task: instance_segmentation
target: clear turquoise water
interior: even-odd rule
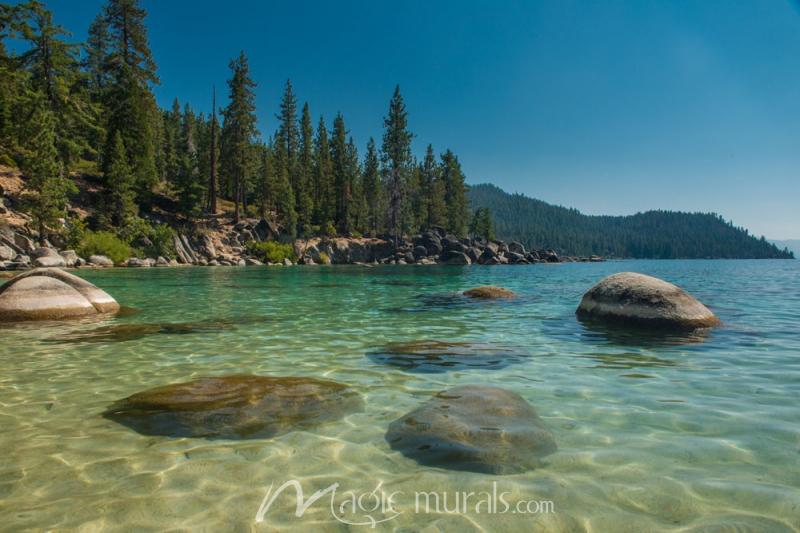
[[[277,501],[260,524],[253,520],[269,485],[297,478],[307,494],[339,481],[341,490],[370,492],[380,481],[385,491],[483,491],[495,481],[515,499],[553,501],[555,514],[415,513],[413,496],[396,502],[400,514],[377,529],[404,531],[800,531],[800,261],[631,261],[621,262],[503,267],[363,267],[127,269],[77,272],[140,313],[101,321],[12,326],[0,328],[0,530],[205,530],[210,531],[369,530],[335,521],[326,505],[318,503],[297,519],[291,493]],[[364,396],[365,408],[335,422],[265,440],[211,440],[144,436],[98,415],[112,402],[146,388],[197,377],[233,373],[315,376],[349,383]],[[390,449],[383,436],[388,424],[441,389],[472,382],[510,388],[532,403],[554,434],[559,448],[538,470],[519,475],[496,476],[421,466]],[[583,292],[606,274],[628,270],[651,274],[679,284],[713,309],[726,324],[705,337],[667,340],[618,336],[584,328],[572,314]],[[420,340],[468,341],[512,348],[529,356],[503,368],[414,373],[382,364],[367,355],[386,343]],[[194,323],[224,318],[223,326],[181,334],[157,333],[124,339],[97,336],[97,328],[122,324]],[[449,305],[447,299],[420,298],[487,284],[503,285],[522,296],[514,302]]]

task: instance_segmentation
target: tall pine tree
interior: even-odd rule
[[[239,56],[230,62],[229,66],[232,72],[232,78],[228,81],[229,93],[229,103],[223,112],[224,120],[222,142],[221,164],[231,183],[231,193],[234,200],[234,221],[238,223],[240,215],[240,205],[244,203],[245,187],[252,169],[252,145],[257,134],[255,110],[255,83],[250,76],[248,60],[242,51]]]
[[[408,130],[408,117],[404,102],[398,84],[389,105],[389,113],[384,119],[384,131],[382,147],[383,179],[387,191],[388,207],[388,229],[394,237],[396,244],[404,229],[404,216],[407,210],[407,183],[412,162],[411,149],[412,134]]]

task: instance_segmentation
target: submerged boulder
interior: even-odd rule
[[[0,288],[0,321],[37,320],[47,320],[95,315],[101,313],[115,312],[119,310],[119,304],[107,293],[79,277],[56,268],[38,268],[19,275],[9,281]]]
[[[517,394],[500,388],[474,385],[465,385],[441,392],[419,407],[391,423],[385,437],[392,448],[425,465],[492,474],[511,474],[524,472],[540,466],[540,458],[556,451],[555,439],[530,404]]]
[[[414,372],[440,373],[452,370],[459,370],[476,368],[485,369],[497,369],[521,362],[528,358],[529,354],[513,347],[481,343],[461,342],[450,342],[434,340],[423,340],[419,341],[390,343],[367,354],[371,359],[380,363]]]
[[[362,406],[362,398],[347,385],[333,381],[302,377],[273,377],[249,375],[233,375],[229,376],[202,378],[145,390],[117,402],[102,415],[145,435],[242,439],[272,437],[292,430],[308,428],[323,422],[338,419]]]
[[[657,278],[633,272],[623,272],[606,277],[588,291],[584,296],[576,312],[579,317],[586,319],[595,319],[633,325],[669,328],[690,329],[720,325],[719,319],[704,305],[679,287]]]
[[[513,298],[517,295],[512,291],[501,287],[493,286],[480,286],[464,291],[463,294],[471,298],[484,299],[509,298]]]

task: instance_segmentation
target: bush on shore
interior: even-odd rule
[[[282,263],[287,258],[293,262],[297,260],[293,246],[289,244],[285,244],[273,241],[258,242],[251,241],[246,244],[247,251],[253,256],[262,261],[274,263]]]
[[[123,241],[112,232],[104,231],[93,232],[86,229],[80,242],[76,248],[78,254],[82,257],[88,258],[93,255],[104,255],[108,257],[116,264],[124,261],[131,257],[132,251],[130,245]]]

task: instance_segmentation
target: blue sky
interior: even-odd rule
[[[212,83],[224,97],[228,60],[243,49],[249,56],[257,88],[261,131],[272,132],[283,83],[290,77],[301,101],[308,100],[315,118],[324,113],[328,125],[339,110],[356,140],[362,148],[369,136],[380,137],[383,117],[394,86],[399,83],[408,106],[417,154],[430,142],[438,152],[451,147],[459,156],[470,183],[490,181],[501,187],[594,214],[629,214],[648,209],[715,211],[758,234],[774,238],[800,238],[800,8],[788,0],[605,1],[427,1],[299,2],[165,0],[143,1],[161,82],[155,93],[163,106],[177,96],[201,111],[210,109]],[[50,0],[57,21],[82,39],[102,0]]]

